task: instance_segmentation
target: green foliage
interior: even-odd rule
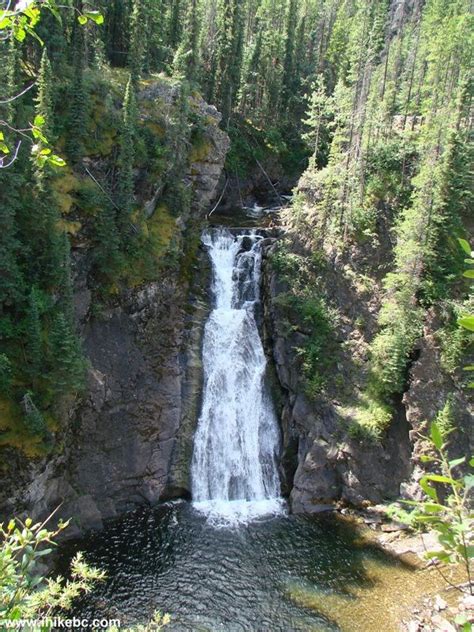
[[[434,428],[438,429],[444,442],[446,441],[450,433],[456,429],[456,406],[454,398],[452,394],[449,394],[444,405],[437,414],[434,420]]]
[[[8,525],[0,524],[0,619],[14,621],[18,619],[50,617],[59,609],[68,610],[79,595],[89,592],[95,582],[102,580],[105,576],[103,572],[87,565],[79,552],[71,562],[71,579],[66,580],[61,577],[47,579],[40,570],[45,557],[51,554],[55,539],[69,524],[61,522],[55,530],[49,530],[44,523],[35,523],[28,517],[24,522],[18,519],[9,521]]]
[[[41,437],[45,437],[47,433],[47,428],[45,420],[41,412],[37,407],[33,400],[33,392],[27,392],[22,399],[22,405],[24,413],[24,423],[29,433],[34,436]]]
[[[0,396],[8,396],[11,391],[12,380],[13,374],[11,361],[6,354],[0,352]]]
[[[354,411],[351,411],[351,421],[348,428],[348,433],[351,438],[362,442],[375,443],[381,441],[392,420],[393,412],[390,406],[369,396],[365,395],[361,399]]]
[[[329,304],[327,299],[322,291],[318,286],[316,276],[318,272],[311,267],[307,267],[303,258],[290,252],[286,244],[282,243],[272,255],[271,264],[291,289],[277,297],[277,304],[287,312],[288,321],[296,323],[289,328],[303,333],[305,340],[305,344],[296,350],[301,360],[306,392],[312,399],[317,399],[325,389],[328,383],[328,378],[337,359],[336,327],[338,319],[338,314]]]
[[[306,296],[295,298],[291,303],[302,319],[303,325],[311,332],[305,346],[297,350],[302,360],[303,373],[306,381],[306,391],[309,396],[316,398],[320,395],[327,383],[329,371],[334,365],[335,359],[334,327],[335,315],[322,297],[310,293]]]
[[[52,366],[48,377],[51,382],[54,392],[60,395],[65,395],[69,393],[81,391],[85,383],[85,371],[86,365],[81,350],[79,341],[73,329],[73,325],[67,319],[63,312],[59,312],[55,317],[53,321],[49,338],[49,349]]]
[[[400,520],[410,525],[431,529],[437,533],[440,549],[426,552],[426,558],[431,559],[435,558],[445,564],[461,564],[464,569],[468,583],[468,589],[473,595],[473,586],[470,566],[474,557],[474,542],[473,537],[474,515],[469,506],[469,495],[474,483],[474,474],[470,473],[464,474],[468,465],[471,471],[474,466],[474,456],[467,465],[465,457],[450,459],[447,452],[446,436],[439,424],[433,421],[430,428],[430,436],[434,449],[431,456],[425,455],[422,460],[429,464],[440,473],[427,473],[418,481],[426,499],[420,501],[402,501],[413,509],[410,513],[396,507],[392,509],[393,514]]]

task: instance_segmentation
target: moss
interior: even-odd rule
[[[189,159],[190,163],[202,162],[206,160],[209,156],[212,150],[212,143],[206,138],[200,134],[196,134],[194,138],[192,138],[192,144],[191,149],[189,155]]]
[[[179,233],[176,223],[176,219],[172,216],[167,206],[162,203],[156,209],[151,218],[142,222],[137,221],[140,211],[135,211],[135,222],[140,225],[140,242],[137,246],[136,251],[128,257],[119,279],[128,287],[136,287],[148,280],[156,278],[157,271],[172,250]]]
[[[82,223],[78,221],[72,221],[60,220],[58,223],[58,227],[61,232],[65,232],[73,236],[76,236],[82,228]]]
[[[67,169],[62,176],[54,179],[52,185],[56,200],[58,204],[62,214],[68,214],[75,202],[74,192],[76,192],[80,184],[80,181],[77,176],[73,173],[71,169]]]
[[[19,450],[30,458],[36,458],[44,456],[48,454],[50,450],[41,437],[33,435],[29,432],[25,426],[21,409],[16,403],[8,399],[0,398],[0,446],[7,446],[15,448]]]

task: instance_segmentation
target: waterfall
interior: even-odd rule
[[[262,254],[262,237],[254,233],[235,236],[225,229],[213,229],[204,233],[202,240],[208,249],[213,268],[213,287],[214,307],[205,326],[203,350],[204,385],[202,409],[196,432],[192,465],[192,486],[194,506],[209,517],[214,524],[233,524],[247,521],[259,516],[281,511],[280,486],[276,459],[279,446],[279,433],[277,420],[265,381],[266,359],[256,320],[260,296],[260,281]]]

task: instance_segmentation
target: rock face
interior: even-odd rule
[[[208,283],[207,257],[200,256],[197,235],[205,213],[215,193],[229,145],[228,136],[218,128],[220,114],[200,99],[194,98],[192,108],[203,121],[202,135],[207,151],[190,157],[188,171],[183,178],[184,184],[192,188],[191,215],[177,217],[185,250],[180,257],[194,261],[184,274],[177,271],[164,272],[160,280],[125,292],[116,302],[116,306],[107,310],[98,317],[91,314],[91,291],[88,285],[88,251],[75,253],[75,306],[89,363],[87,391],[80,402],[72,403],[63,415],[62,448],[48,458],[32,461],[14,452],[7,455],[10,465],[0,484],[0,515],[5,517],[22,512],[40,519],[60,505],[57,517],[74,518],[66,536],[72,537],[87,529],[101,528],[104,520],[121,514],[137,506],[188,493],[190,452],[200,389],[200,338],[206,313],[205,299]],[[160,192],[145,207],[149,217],[153,214]],[[191,244],[186,243],[189,225],[193,227]]]
[[[289,497],[292,510],[297,513],[312,513],[326,510],[338,501],[358,506],[367,502],[378,503],[386,499],[394,499],[398,496],[401,482],[409,477],[411,472],[408,426],[402,412],[393,424],[383,444],[370,445],[348,438],[342,429],[336,401],[323,396],[318,401],[310,400],[304,390],[301,358],[297,351],[303,344],[305,335],[299,331],[288,332],[278,298],[287,288],[267,261],[264,278],[267,332],[270,339],[279,383],[283,392],[281,417],[282,421],[283,449],[282,463],[284,488]],[[340,298],[351,305],[351,297]]]

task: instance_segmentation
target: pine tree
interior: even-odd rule
[[[74,307],[74,294],[71,270],[71,259],[69,238],[66,232],[63,232],[61,240],[61,262],[59,286],[60,295],[58,304],[64,314],[67,321],[73,328],[75,324]]]
[[[47,433],[47,426],[42,414],[35,404],[33,399],[34,395],[30,390],[24,396],[22,400],[22,406],[24,413],[24,423],[30,433],[37,436],[44,437]]]
[[[257,33],[256,40],[246,65],[245,76],[241,91],[241,100],[240,109],[244,117],[250,111],[258,118],[258,112],[261,106],[262,90],[261,61],[263,35],[262,29],[258,29],[258,21],[257,24]]]
[[[289,101],[295,89],[294,59],[295,49],[295,42],[297,18],[297,4],[296,0],[290,0],[289,5],[287,23],[284,63],[283,67],[282,90],[281,98],[282,108],[282,112],[285,112],[288,107]]]
[[[66,143],[66,147],[69,157],[73,162],[77,162],[82,158],[84,151],[84,139],[86,134],[87,120],[88,100],[84,80],[84,62],[85,58],[84,45],[84,33],[82,28],[74,22],[71,39],[72,61],[73,72],[67,130]],[[75,0],[78,11],[82,8],[82,0]]]
[[[18,258],[20,247],[17,235],[16,216],[16,206],[18,199],[15,189],[15,182],[10,179],[8,174],[0,173],[0,186],[3,190],[7,190],[8,184],[8,195],[5,200],[1,199],[0,209],[0,315],[4,308],[10,308],[16,304],[21,298],[23,294],[24,284]],[[8,183],[5,181],[8,177]]]
[[[43,360],[42,326],[39,308],[39,302],[37,289],[33,287],[30,294],[28,309],[25,322],[25,334],[27,366],[27,373],[33,383],[41,376],[44,365]]]
[[[84,385],[85,373],[85,362],[81,350],[79,341],[72,326],[63,312],[59,311],[56,315],[53,322],[49,338],[49,352],[51,364],[51,369],[49,375],[50,380],[55,393],[62,395],[82,390]]]
[[[323,76],[319,76],[314,85],[310,100],[307,117],[304,123],[311,130],[302,136],[308,143],[312,149],[311,166],[314,167],[317,165],[319,156],[321,151],[321,145],[323,136],[327,122],[331,113],[331,98],[327,96],[326,91],[325,84]]]
[[[181,19],[182,7],[182,0],[171,0],[171,6],[169,10],[169,17],[168,28],[167,43],[168,47],[171,51],[175,51],[177,48],[181,39],[182,29]]]
[[[187,13],[182,41],[175,55],[173,63],[173,68],[174,72],[185,77],[190,81],[196,81],[199,63],[199,47],[198,49],[200,26],[200,17],[198,11],[198,0],[191,0]]]
[[[0,395],[5,396],[10,396],[13,376],[13,371],[11,362],[7,355],[3,353],[0,353]]]
[[[53,131],[53,98],[52,94],[53,84],[53,78],[52,71],[46,48],[44,47],[37,81],[38,90],[35,100],[35,114],[43,119],[44,123],[40,129],[50,144],[54,144]]]
[[[136,104],[132,77],[130,77],[125,92],[123,108],[123,119],[120,140],[120,149],[118,161],[118,175],[119,179],[118,186],[118,229],[123,249],[127,246],[127,241],[130,235],[131,220],[134,198],[134,177],[133,170],[135,154],[134,146],[135,138]]]
[[[243,57],[243,17],[241,4],[239,0],[231,0],[227,2],[222,2],[220,6],[220,18],[219,22],[220,34],[216,55],[217,63],[217,75],[216,79],[217,89],[217,99],[224,125],[228,125],[236,99],[239,90]]]
[[[123,262],[120,250],[121,243],[117,227],[115,213],[109,201],[104,199],[101,206],[101,210],[97,215],[95,219],[94,230],[94,234],[96,242],[94,249],[94,262],[95,276],[105,285],[109,283],[116,278],[118,272],[121,268]]]
[[[143,0],[133,0],[132,11],[130,19],[130,42],[128,58],[128,65],[135,90],[138,85],[139,80],[142,72],[144,56],[143,23],[143,17],[142,4]]]

